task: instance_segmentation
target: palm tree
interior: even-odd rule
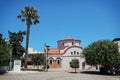
[[[39,18],[37,10],[33,7],[29,6],[27,6],[22,10],[21,11],[21,15],[19,15],[16,17],[22,20],[22,22],[26,22],[27,27],[26,38],[26,49],[25,62],[25,69],[27,69],[27,58],[28,50],[29,42],[30,28],[31,25],[33,24],[37,25],[35,24],[39,23]]]

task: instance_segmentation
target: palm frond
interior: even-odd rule
[[[21,11],[21,15],[18,16],[18,18],[20,18],[24,23],[26,21],[27,24],[31,24],[30,25],[39,23],[39,18],[37,10],[33,7],[29,6],[27,6],[22,10]]]
[[[18,15],[17,18],[21,18],[21,15]]]

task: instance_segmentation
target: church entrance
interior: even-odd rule
[[[61,58],[59,58],[53,59],[51,56],[48,60],[49,69],[50,68],[61,68],[61,64],[62,64]]]

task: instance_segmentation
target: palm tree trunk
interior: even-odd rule
[[[28,51],[29,41],[30,29],[30,25],[28,23],[27,27],[27,31],[26,38],[26,48],[25,61],[25,70],[27,70],[27,63],[28,55]]]
[[[38,71],[39,69],[39,64],[37,63]]]
[[[75,68],[75,74],[77,72],[77,68]]]

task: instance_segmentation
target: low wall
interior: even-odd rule
[[[5,72],[9,70],[9,66],[0,66],[0,73],[1,73]]]

